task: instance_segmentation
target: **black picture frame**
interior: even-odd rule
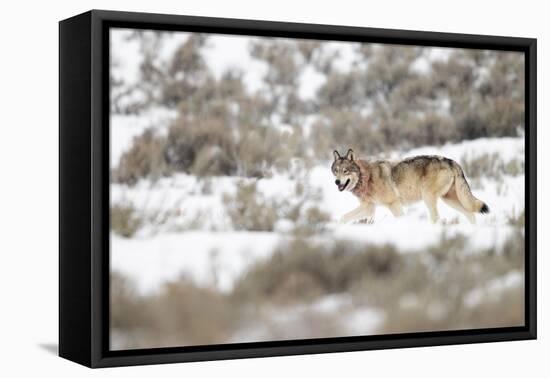
[[[92,10],[59,23],[59,229],[59,356],[90,367],[101,367],[320,353],[532,339],[536,338],[536,58],[536,39],[480,35],[460,34],[262,21]],[[269,36],[414,45],[518,51],[525,54],[526,132],[526,171],[525,322],[523,327],[499,328],[315,339],[114,351],[109,350],[109,94],[109,31],[111,27],[203,32],[242,35]]]

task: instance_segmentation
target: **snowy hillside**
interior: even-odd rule
[[[404,216],[396,220],[386,208],[377,207],[374,224],[338,225],[339,217],[357,206],[357,199],[349,192],[339,192],[334,184],[329,161],[324,165],[303,172],[295,179],[289,175],[275,174],[270,178],[256,180],[233,177],[213,177],[206,180],[183,174],[153,182],[143,180],[133,187],[114,183],[111,187],[111,200],[113,204],[131,205],[142,218],[149,219],[131,240],[112,234],[112,268],[135,279],[142,290],[153,290],[165,281],[176,278],[180,273],[186,273],[202,284],[212,284],[210,274],[216,268],[221,276],[217,283],[222,290],[231,287],[232,277],[238,277],[240,272],[257,259],[268,256],[279,240],[291,237],[294,224],[289,220],[279,221],[273,232],[258,232],[236,231],[226,210],[222,197],[235,193],[239,182],[257,181],[258,194],[268,202],[272,199],[292,197],[297,183],[303,184],[317,194],[310,202],[329,214],[326,231],[315,237],[330,240],[337,238],[355,240],[377,244],[394,244],[404,253],[423,251],[427,246],[438,242],[442,236],[466,235],[472,251],[493,246],[498,250],[499,243],[504,243],[512,229],[508,224],[510,219],[520,215],[524,206],[524,175],[511,176],[503,175],[497,179],[481,178],[471,181],[474,194],[490,205],[491,213],[487,215],[477,215],[477,225],[470,225],[464,217],[440,201],[438,205],[442,219],[438,225],[431,225],[425,205],[420,203],[407,207]],[[522,157],[524,147],[522,138],[501,138],[470,141],[440,147],[426,147],[413,150],[406,154],[393,153],[392,156],[413,156],[419,154],[439,154],[459,161],[496,153],[504,164]],[[162,218],[161,224],[155,223],[155,218]],[[203,220],[191,226],[198,218]],[[205,185],[211,188],[205,191]]]

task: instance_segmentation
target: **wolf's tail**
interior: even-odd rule
[[[462,169],[459,165],[455,163],[455,188],[458,199],[464,208],[468,211],[473,213],[478,212],[484,214],[489,213],[490,210],[487,204],[475,197],[472,193],[469,185],[465,178],[464,173]]]

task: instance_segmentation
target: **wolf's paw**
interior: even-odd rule
[[[338,224],[343,225],[348,223],[349,221],[349,219],[345,216],[343,216],[338,219]]]
[[[368,218],[364,218],[359,221],[360,225],[361,224],[371,225],[374,224],[374,217],[366,217]]]

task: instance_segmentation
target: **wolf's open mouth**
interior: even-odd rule
[[[344,184],[338,185],[338,187],[339,191],[343,191],[348,185],[350,181],[349,177]]]

